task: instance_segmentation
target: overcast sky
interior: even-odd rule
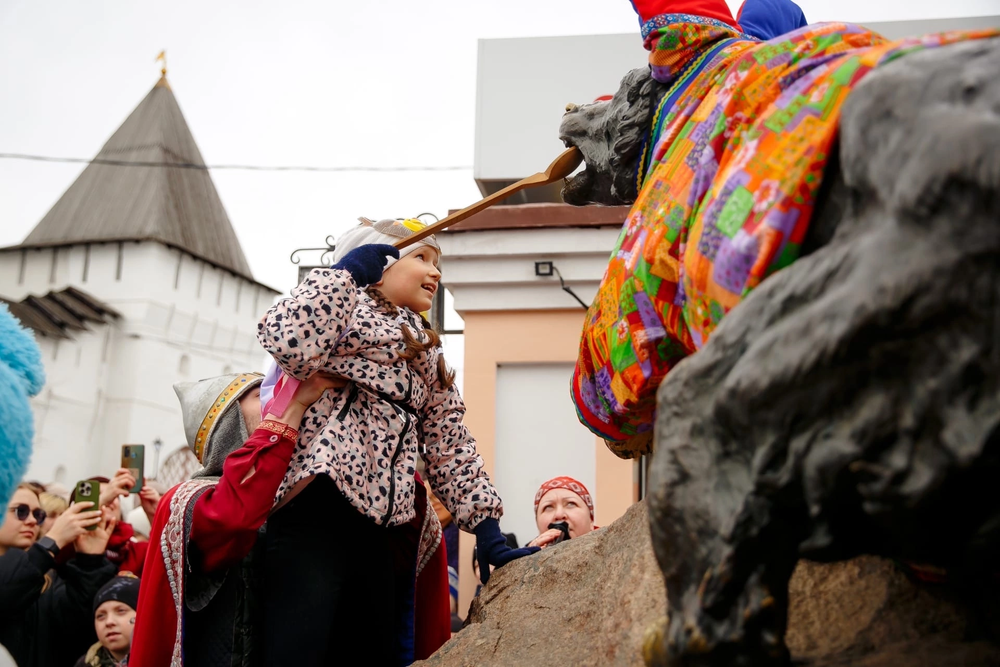
[[[627,0],[548,0],[379,2],[173,0],[166,2],[75,0],[0,0],[0,152],[91,158],[158,80],[157,52],[167,49],[170,84],[208,164],[355,166],[471,166],[473,161],[477,39],[489,38],[637,32],[637,22]],[[321,245],[326,235],[342,233],[358,216],[395,217],[429,211],[441,215],[479,199],[471,169],[465,171],[392,174],[215,171],[212,175],[256,278],[283,291],[292,286],[296,271],[287,259],[292,248]],[[82,165],[0,160],[0,247],[20,242],[82,170]],[[876,21],[1000,14],[1000,0],[805,0],[799,3],[810,20]],[[566,67],[573,67],[573,54],[566,54]]]

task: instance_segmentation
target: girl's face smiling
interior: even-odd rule
[[[439,260],[438,250],[422,244],[415,250],[403,257],[383,273],[382,280],[375,286],[396,306],[409,308],[413,312],[421,313],[430,309],[434,295],[438,289],[441,274],[437,267]]]

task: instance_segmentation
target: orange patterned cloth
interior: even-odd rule
[[[653,18],[642,27],[654,78],[673,84],[654,122],[655,138],[648,148],[649,164],[637,199],[623,227],[596,298],[587,314],[571,390],[582,423],[607,440],[623,441],[653,429],[656,388],[675,364],[703,346],[723,317],[767,277],[795,260],[805,236],[837,131],[841,107],[852,89],[874,68],[906,54],[963,40],[998,36],[999,31],[951,32],[890,42],[863,27],[842,23],[814,24],[767,42],[753,42],[723,22],[672,13]]]

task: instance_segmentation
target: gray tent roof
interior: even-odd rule
[[[103,324],[121,317],[119,313],[102,301],[83,291],[73,287],[68,287],[58,292],[51,292],[41,297],[30,295],[19,302],[0,297],[0,302],[6,303],[10,311],[22,324],[47,337],[70,339],[79,331],[89,330],[91,323]]]
[[[123,165],[91,163],[17,248],[128,240],[155,240],[180,249],[250,280],[253,276],[208,170],[201,168]],[[135,162],[204,165],[203,159],[167,81],[163,76],[99,152],[96,159]]]

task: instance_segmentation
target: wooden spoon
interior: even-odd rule
[[[504,199],[514,193],[526,188],[550,184],[568,176],[579,166],[583,159],[582,153],[575,147],[571,147],[559,155],[544,172],[540,172],[516,182],[483,199],[432,224],[406,238],[395,243],[395,248],[403,248],[472,216]]]

